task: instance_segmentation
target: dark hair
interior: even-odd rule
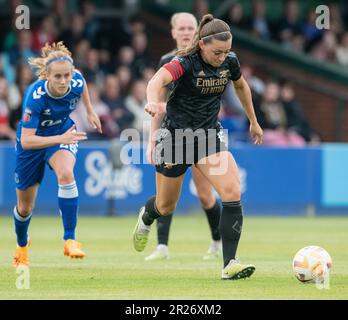
[[[204,15],[198,26],[197,30],[195,34],[191,45],[187,48],[179,50],[177,53],[178,56],[184,56],[192,54],[200,50],[199,44],[199,40],[203,40],[204,43],[209,43],[214,39],[222,41],[226,41],[233,37],[232,36],[229,25],[224,21],[219,19],[215,19],[212,14]]]

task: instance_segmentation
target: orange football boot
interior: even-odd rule
[[[29,240],[26,246],[22,247],[17,244],[15,256],[13,260],[13,266],[15,267],[24,266],[28,267],[29,265],[29,257],[28,252],[30,245],[30,240]]]
[[[85,257],[85,253],[82,251],[81,247],[81,243],[77,242],[78,241],[71,239],[69,239],[65,241],[64,248],[64,255],[73,258],[81,259]]]

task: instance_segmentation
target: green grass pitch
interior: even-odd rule
[[[53,217],[34,216],[31,222],[30,233],[32,244],[30,251],[30,290],[17,290],[16,285],[17,274],[11,264],[15,246],[15,237],[11,217],[0,217],[0,299],[190,299],[348,299],[348,218],[340,217],[325,218],[285,217],[245,217],[244,228],[238,254],[242,262],[256,264],[256,272],[250,279],[235,281],[220,281],[221,261],[203,261],[202,256],[207,250],[210,238],[205,216],[200,214],[186,216],[176,216],[173,220],[170,241],[170,259],[165,261],[144,261],[144,257],[152,252],[156,244],[156,233],[153,227],[148,245],[143,253],[137,253],[132,246],[132,232],[137,216],[117,217],[80,217],[77,234],[88,256],[83,260],[73,260],[63,256],[62,226],[59,216]],[[330,288],[319,290],[314,284],[303,284],[296,280],[292,272],[291,265],[292,259],[297,250],[308,245],[318,245],[323,247],[331,254],[334,266],[330,281]]]

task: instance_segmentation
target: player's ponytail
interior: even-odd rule
[[[64,60],[68,61],[73,65],[73,61],[71,57],[71,53],[63,43],[61,40],[60,42],[51,44],[46,43],[44,47],[42,47],[41,52],[41,56],[36,58],[29,58],[28,62],[32,67],[36,68],[36,75],[41,79],[47,79],[48,71],[48,65],[53,62],[59,60]]]
[[[189,47],[184,49],[178,50],[177,55],[180,56],[184,56],[192,54],[200,50],[199,44],[199,40],[203,40],[204,43],[208,43],[214,39],[222,41],[228,41],[232,36],[229,25],[223,21],[219,19],[215,19],[212,14],[208,14],[203,16],[202,20],[200,22],[196,32],[193,39],[192,43]]]

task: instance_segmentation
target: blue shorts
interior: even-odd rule
[[[54,153],[60,150],[65,150],[69,151],[76,157],[78,150],[78,144],[69,144],[71,145],[63,144],[57,145],[47,148],[41,149],[23,150],[22,146],[17,139],[16,148],[16,157],[15,178],[16,188],[21,190],[25,190],[34,185],[42,182],[43,176],[44,176],[45,166]]]

